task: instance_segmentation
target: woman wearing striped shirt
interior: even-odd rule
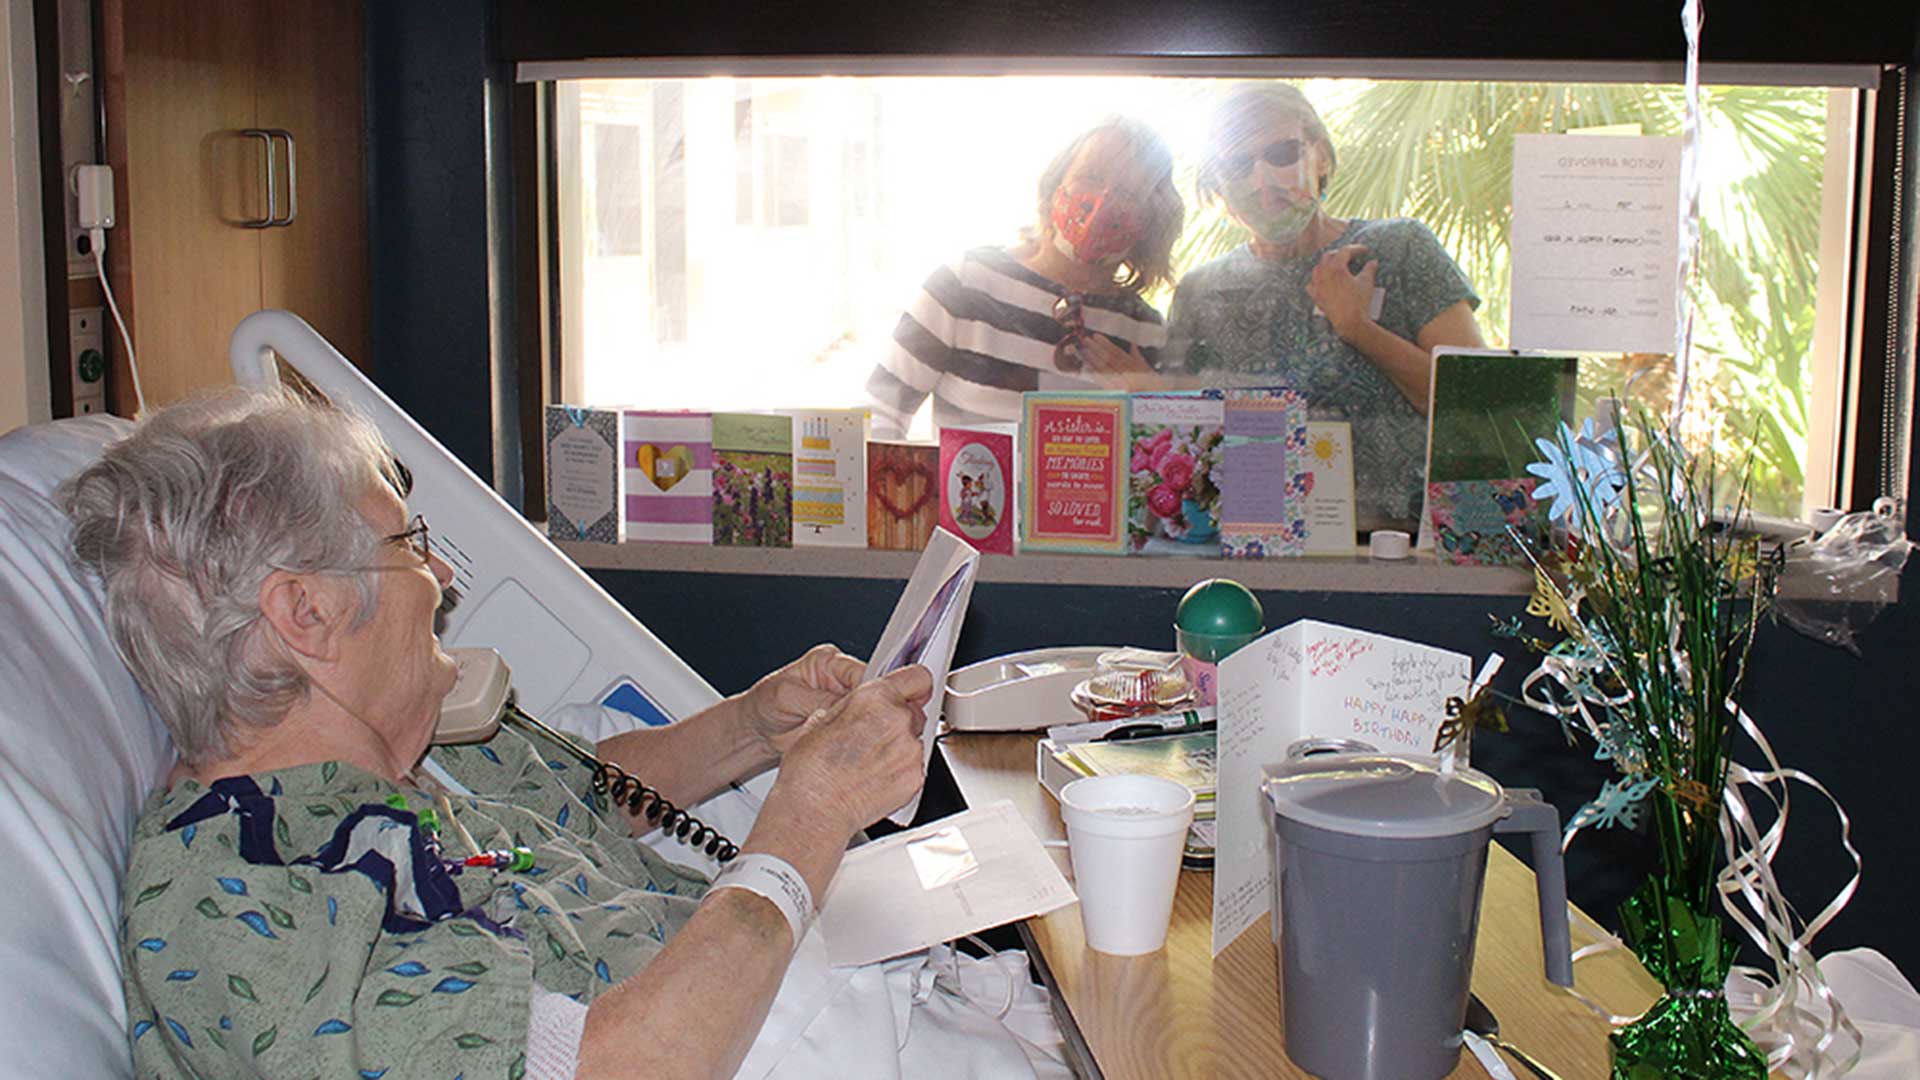
[[[933,272],[900,322],[867,385],[877,436],[900,437],[929,394],[934,398],[933,421],[942,427],[1018,421],[1023,393],[1031,390],[1123,388],[1151,375],[1166,337],[1164,319],[1140,294],[1171,278],[1171,249],[1181,230],[1184,209],[1172,182],[1172,157],[1162,138],[1140,122],[1115,116],[1077,137],[1053,160],[1038,182],[1037,221],[1014,247],[976,247]]]

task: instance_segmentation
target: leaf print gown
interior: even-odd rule
[[[125,890],[124,973],[136,1070],[141,1077],[517,1077],[523,1074],[532,984],[587,1002],[647,964],[693,912],[707,881],[638,845],[588,791],[589,773],[553,746],[504,731],[484,745],[436,748],[432,755],[475,795],[449,797],[459,827],[439,821],[439,843],[450,860],[468,855],[462,828],[481,849],[530,846],[536,864],[524,873],[475,869],[449,874],[420,812],[434,808],[436,798],[335,761],[203,784],[188,780],[152,795],[138,822]]]

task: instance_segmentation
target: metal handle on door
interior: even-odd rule
[[[247,129],[240,132],[243,137],[258,138],[262,141],[265,152],[265,187],[267,202],[266,214],[262,219],[242,221],[242,225],[247,228],[260,229],[270,228],[279,223],[277,217],[275,191],[273,132],[262,129]]]
[[[285,129],[269,129],[269,146],[273,136],[283,139],[286,147],[287,187],[286,214],[284,218],[277,218],[272,221],[272,225],[280,227],[290,226],[294,222],[297,212],[297,168],[295,152],[295,141],[293,135]]]

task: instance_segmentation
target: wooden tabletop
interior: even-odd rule
[[[1212,874],[1182,871],[1166,948],[1148,956],[1122,959],[1086,949],[1077,904],[1027,922],[1026,932],[1075,1029],[1102,1075],[1109,1080],[1185,1077],[1307,1077],[1285,1057],[1282,1041],[1276,955],[1264,918],[1215,958],[1210,958]],[[1608,1076],[1607,1027],[1587,1007],[1545,982],[1532,871],[1496,844],[1490,854],[1472,982],[1474,990],[1499,1019],[1502,1035],[1569,1080]],[[948,734],[941,739],[942,751],[965,798],[973,807],[1009,798],[1043,840],[1065,837],[1056,802],[1035,780],[1034,736],[1026,734]],[[1617,1013],[1639,1013],[1658,996],[1659,986],[1624,949],[1581,960],[1576,969],[1577,988]],[[1574,949],[1598,938],[1590,919],[1573,911]],[[1483,1079],[1487,1074],[1468,1052],[1450,1077]],[[1061,850],[1058,863],[1071,876],[1070,862]],[[1515,1063],[1516,1076],[1529,1075]]]

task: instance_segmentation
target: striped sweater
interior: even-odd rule
[[[1055,370],[1053,349],[1066,330],[1053,316],[1054,305],[1069,289],[1025,267],[1001,247],[980,247],[937,269],[927,280],[911,306],[902,316],[867,385],[877,437],[900,437],[928,395],[934,395],[934,424],[943,427],[1018,421],[1022,393],[1033,390],[1079,390],[1100,388],[1096,383]],[[1085,296],[1084,311],[1086,328],[1114,339],[1123,348],[1136,345],[1154,366],[1167,337],[1162,315],[1132,292]]]

